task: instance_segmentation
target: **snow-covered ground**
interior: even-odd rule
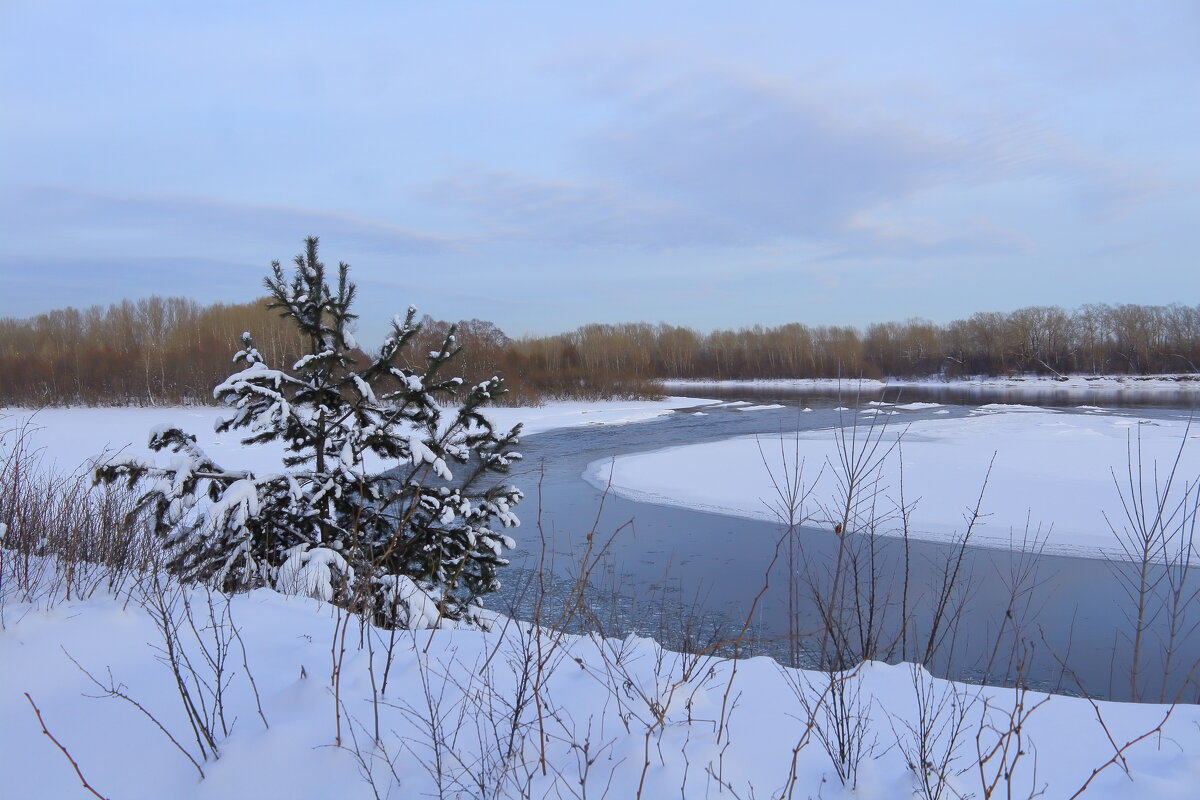
[[[216,435],[213,429],[218,418],[229,415],[228,409],[217,406],[183,407],[53,407],[35,411],[16,408],[0,408],[0,431],[17,429],[28,423],[34,446],[42,450],[43,460],[47,466],[70,472],[102,453],[145,456],[153,456],[147,445],[149,431],[156,425],[172,424],[198,437],[198,443],[219,464],[231,469],[278,470],[283,447],[275,444],[247,448],[240,445],[241,432]],[[684,397],[669,397],[651,401],[553,401],[537,407],[490,408],[486,413],[500,429],[506,429],[522,422],[524,435],[565,427],[634,423],[673,413],[677,409],[709,404],[715,401]],[[378,468],[380,464],[368,464],[368,468]]]
[[[775,388],[832,393],[842,391],[852,396],[859,391],[868,392],[891,388],[915,388],[970,392],[986,390],[1001,390],[1011,393],[1043,394],[1047,392],[1070,392],[1082,394],[1100,391],[1119,393],[1133,392],[1159,394],[1185,392],[1200,398],[1200,376],[1192,374],[1169,374],[1165,375],[1119,375],[1109,376],[1071,375],[1058,378],[1049,376],[1025,375],[1002,377],[978,377],[944,380],[933,377],[925,379],[770,379],[707,381],[701,380],[669,380],[663,382],[670,390],[693,390],[709,388]]]
[[[230,639],[223,700],[226,732],[214,722],[220,758],[204,761],[162,652],[163,641],[151,615],[135,600],[97,594],[91,600],[32,604],[7,600],[0,629],[0,795],[22,800],[89,798],[61,750],[44,734],[26,694],[37,704],[45,724],[101,796],[120,800],[280,798],[559,797],[663,798],[792,797],[884,799],[913,796],[914,776],[903,755],[916,749],[918,685],[936,711],[933,752],[948,748],[947,725],[962,716],[963,724],[946,770],[955,792],[982,797],[978,749],[986,754],[1011,729],[1015,692],[936,681],[906,665],[867,664],[844,684],[864,748],[856,792],[843,786],[819,737],[835,729],[817,705],[830,682],[820,674],[785,670],[763,657],[733,663],[716,659],[692,661],[660,649],[650,640],[563,639],[558,648],[548,634],[538,643],[527,626],[500,623],[492,633],[464,630],[397,634],[390,670],[387,663],[388,632],[351,626],[345,641],[338,636],[336,613],[318,602],[263,590],[215,602],[214,627],[203,593],[189,593],[201,636],[215,654],[221,637],[237,627],[243,644]],[[998,796],[1007,796],[1003,772],[1010,772],[1015,796],[1069,797],[1123,745],[1158,726],[1168,707],[1109,703],[1030,693],[1024,699],[1020,742],[1010,738],[1007,759],[1022,755],[1010,771],[997,753],[983,766],[984,779],[999,778]],[[1162,734],[1149,737],[1125,751],[1129,773],[1113,765],[1093,781],[1086,798],[1193,798],[1200,775],[1200,707],[1183,706],[1173,709]],[[200,681],[215,681],[186,622],[182,642]],[[330,673],[341,642],[347,642],[336,700]],[[516,690],[522,677],[539,688],[540,704]],[[102,696],[112,687],[143,706],[146,715],[123,699]],[[336,746],[335,702],[341,704],[341,747]],[[213,699],[189,683],[193,703]],[[247,675],[251,675],[262,704],[260,713]],[[198,761],[204,780],[182,751]]]
[[[182,616],[181,594],[173,611],[192,667],[182,669],[192,703],[206,705],[220,757],[204,759],[166,660],[161,633],[140,592],[27,598],[13,579],[23,566],[0,550],[0,796],[29,800],[90,797],[60,747],[42,732],[31,698],[47,727],[99,795],[110,798],[236,798],[580,797],[641,798],[812,797],[870,800],[912,796],[921,696],[933,714],[930,739],[936,752],[953,751],[944,769],[955,793],[983,797],[983,782],[998,781],[997,796],[1006,796],[1005,774],[1017,796],[1069,797],[1122,746],[1155,729],[1170,711],[1162,734],[1145,737],[1091,782],[1085,798],[1192,798],[1200,778],[1200,708],[1105,703],[1029,693],[1015,719],[1016,692],[936,681],[906,665],[868,664],[841,683],[864,750],[855,791],[843,785],[821,737],[834,735],[826,676],[783,669],[763,657],[739,662],[681,657],[642,639],[561,638],[498,618],[494,631],[451,630],[396,634],[388,667],[389,632],[352,625],[339,637],[339,613],[317,601],[260,590],[209,606],[204,592],[189,590],[196,629]],[[1171,442],[1174,426],[1138,425],[1138,419],[1034,412],[984,412],[972,419],[920,422],[905,437],[904,461],[923,443],[952,464],[938,468],[939,481],[981,463],[976,446],[999,439],[1025,441],[1026,453],[1065,452],[1068,444],[1123,443],[1122,430],[1140,430],[1145,444]],[[104,448],[140,450],[149,427],[166,421],[189,429],[217,456],[239,466],[274,465],[268,452],[249,457],[232,438],[211,434],[217,409],[48,409],[37,414],[35,441],[59,468],[70,469]],[[591,422],[620,423],[703,402],[677,398],[660,403],[573,404],[499,411],[498,423],[529,419],[531,431]],[[750,440],[735,440],[666,455],[662,469],[733,476]],[[203,640],[210,655],[226,653],[221,681],[199,646]],[[222,684],[223,724],[208,688]],[[813,433],[800,442],[819,446],[828,433]],[[953,744],[945,738],[961,715],[962,728]],[[1046,469],[1083,466],[1082,455]],[[643,489],[663,475],[636,478]],[[140,703],[105,696],[110,688]]]
[[[1189,428],[1184,421],[1152,420],[1090,408],[1074,414],[1023,406],[986,405],[966,417],[906,422],[885,403],[860,412],[843,411],[847,443],[862,451],[867,441],[881,441],[874,454],[882,458],[879,515],[894,517],[879,528],[883,532],[900,532],[892,511],[899,507],[902,476],[905,505],[911,506],[910,533],[914,538],[945,540],[965,532],[967,516],[983,488],[982,517],[972,535],[977,543],[1003,547],[1021,544],[1028,528],[1046,538],[1046,550],[1079,554],[1117,554],[1121,548],[1104,515],[1120,533],[1127,524],[1113,475],[1128,488],[1130,455],[1137,464],[1139,443],[1146,487],[1153,490],[1154,468],[1161,486],[1178,453],[1182,452],[1174,490],[1179,498],[1185,481],[1194,487],[1200,474],[1200,424]],[[760,519],[777,519],[772,507],[779,503],[769,474],[782,475],[785,462],[803,459],[805,481],[813,488],[807,511],[817,520],[840,520],[833,508],[840,502],[837,430],[820,430],[784,435],[742,437],[619,457],[590,464],[585,478],[631,499]]]

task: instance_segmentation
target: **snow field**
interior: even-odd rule
[[[140,604],[105,595],[51,606],[7,602],[0,642],[0,758],[7,798],[87,797],[59,750],[42,734],[24,693],[32,695],[52,733],[66,746],[93,787],[111,798],[361,798],[438,796],[437,759],[445,796],[480,797],[479,780],[497,782],[500,796],[556,797],[577,790],[617,797],[657,797],[724,798],[715,775],[740,792],[771,796],[790,781],[793,748],[803,737],[808,720],[796,692],[815,704],[829,682],[823,675],[783,669],[764,657],[732,663],[663,652],[652,640],[564,637],[556,649],[549,633],[542,634],[543,668],[538,678],[535,634],[525,625],[498,620],[494,631],[450,630],[397,633],[387,692],[374,701],[370,664],[381,685],[389,632],[352,625],[341,669],[342,747],[335,746],[336,725],[330,671],[339,615],[326,604],[263,590],[231,598],[228,615],[241,634],[269,728],[262,725],[238,650],[229,657],[232,675],[224,702],[232,733],[219,737],[220,760],[201,761],[205,780],[149,719],[121,699],[87,697],[100,693],[80,667],[139,701],[194,755],[197,751],[169,670],[160,662],[162,638]],[[869,800],[907,796],[914,785],[902,751],[914,745],[908,726],[916,724],[915,679],[940,698],[956,692],[968,723],[951,764],[951,785],[959,792],[979,792],[974,733],[984,717],[1003,731],[1014,690],[966,686],[933,679],[909,666],[867,663],[847,681],[861,693],[857,711],[868,718],[869,747],[854,791],[841,785],[819,740],[812,735],[796,757],[796,795]],[[1018,796],[1045,784],[1048,796],[1068,796],[1114,752],[1091,704],[1080,698],[1054,697],[1031,714],[1024,728],[1026,754],[1013,773]],[[1128,750],[1130,776],[1112,767],[1092,782],[1087,798],[1190,797],[1200,773],[1200,709],[1186,705],[1173,710],[1161,737],[1150,737]],[[1157,726],[1168,709],[1161,706],[1099,703],[1099,710],[1114,741],[1122,744]],[[516,690],[522,679],[541,682],[542,730],[534,702]],[[516,758],[500,763],[515,718],[518,732]],[[206,594],[190,590],[192,606],[207,615]],[[547,775],[538,768],[544,728]],[[1027,710],[1046,696],[1030,693],[1023,702]],[[374,713],[379,712],[380,743],[373,743]],[[359,644],[370,636],[374,654]],[[203,664],[192,641],[193,663]]]
[[[261,473],[279,471],[283,449],[278,443],[249,447],[241,445],[241,430],[218,435],[212,431],[217,420],[230,415],[230,410],[220,406],[183,407],[53,407],[41,409],[0,408],[0,430],[19,429],[22,425],[29,424],[34,446],[42,451],[43,463],[49,468],[69,472],[84,466],[101,454],[155,458],[146,445],[152,427],[168,423],[198,437],[198,444],[221,466]],[[522,422],[524,436],[558,428],[592,425],[630,424],[673,413],[676,409],[711,404],[716,401],[684,397],[670,397],[651,401],[554,401],[538,407],[502,407],[486,409],[487,415],[500,431]],[[384,466],[368,454],[365,460],[368,471]]]

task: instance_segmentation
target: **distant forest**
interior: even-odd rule
[[[942,326],[922,319],[873,324],[865,328],[792,324],[705,332],[663,324],[590,324],[560,335],[512,339],[489,321],[468,320],[458,323],[457,341],[463,348],[458,371],[471,382],[500,373],[513,391],[507,401],[526,404],[547,397],[653,396],[661,391],[655,381],[666,378],[746,379],[750,378],[966,376],[1015,374],[1139,374],[1200,372],[1200,307],[1124,305],[1087,305],[1073,311],[1039,305],[1007,313],[980,313]],[[229,375],[242,331],[250,331],[269,364],[290,366],[304,349],[295,332],[260,300],[242,304],[202,306],[188,299],[154,297],[83,310],[61,309],[27,319],[0,319],[0,405],[211,403],[211,388]],[[439,346],[451,323],[424,317],[422,334],[410,351],[415,359]]]

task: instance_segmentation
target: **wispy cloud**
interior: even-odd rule
[[[240,257],[263,250],[264,245],[275,253],[283,242],[299,245],[299,237],[309,233],[337,239],[358,250],[383,251],[400,255],[424,255],[446,251],[457,246],[454,240],[413,231],[392,224],[321,210],[237,202],[214,198],[165,193],[107,193],[66,186],[22,186],[0,197],[0,231],[13,236],[19,232],[25,247],[44,255],[119,252],[123,255],[150,256],[178,256],[181,242],[193,242],[193,251],[210,257],[222,253],[237,253]]]
[[[587,248],[628,247],[658,249],[684,246],[740,243],[741,237],[726,219],[681,202],[613,184],[545,180],[516,173],[482,168],[459,170],[445,178],[422,185],[418,190],[423,199],[467,209],[482,228],[482,238],[522,241]]]
[[[936,223],[904,211],[905,202],[942,187],[978,188],[1047,175],[1069,186],[1081,212],[1096,213],[1128,207],[1153,187],[1118,165],[1069,146],[1052,131],[1014,121],[1004,126],[988,119],[950,131],[884,112],[862,97],[839,97],[827,87],[811,92],[794,80],[771,79],[730,69],[708,69],[662,79],[640,60],[637,69],[616,70],[587,90],[613,102],[613,116],[576,141],[571,177],[551,177],[489,167],[463,168],[419,188],[424,199],[467,210],[484,238],[515,239],[586,248],[621,245],[652,250],[680,247],[765,246],[784,241],[802,242],[854,257],[1015,252],[1029,246],[1027,238],[996,221],[970,219],[970,209],[953,210]]]
[[[851,233],[848,223],[858,212],[911,193],[966,157],[956,142],[901,127],[845,118],[789,89],[728,74],[708,73],[637,89],[630,80],[615,117],[576,144],[584,178],[559,180],[489,169],[463,170],[423,187],[426,198],[467,208],[492,235],[534,238],[586,246],[622,244],[646,248],[759,244],[786,238],[830,239]]]
[[[328,258],[352,262],[359,283],[372,286],[375,279],[392,277],[399,266],[457,252],[457,240],[420,233],[382,222],[318,210],[226,201],[214,198],[165,193],[109,193],[71,187],[42,185],[15,188],[0,197],[0,277],[23,301],[17,305],[10,297],[0,298],[0,314],[18,316],[60,305],[85,306],[152,294],[183,295],[209,302],[251,298],[263,292],[261,281],[270,260],[286,260],[301,248],[303,235],[320,235]]]
[[[729,73],[712,72],[670,81],[638,92],[628,99],[615,121],[587,139],[584,152],[597,163],[619,175],[640,191],[669,198],[722,219],[746,238],[769,239],[783,236],[824,237],[839,234],[854,213],[910,194],[965,158],[955,142],[922,131],[842,112],[788,85]]]
[[[930,218],[906,217],[899,219],[882,219],[863,214],[850,221],[846,228],[851,233],[829,252],[813,260],[827,261],[879,258],[877,257],[916,259],[961,256],[973,254],[1008,254],[1026,252],[1032,249],[1032,243],[1018,232],[995,226],[979,220],[967,220],[954,225],[949,225]]]
[[[223,302],[245,300],[266,293],[262,286],[263,264],[240,263],[216,259],[179,257],[173,258],[104,257],[95,255],[21,256],[0,254],[0,281],[20,298],[20,303],[13,303],[11,296],[0,298],[0,314],[21,318],[53,308],[67,306],[85,307],[152,295],[173,296],[183,295],[205,302]]]

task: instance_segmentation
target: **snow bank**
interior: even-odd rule
[[[849,439],[880,435],[884,444],[879,455],[892,448],[882,467],[882,512],[891,512],[900,502],[901,463],[906,504],[913,504],[910,533],[916,538],[948,540],[963,532],[968,513],[986,482],[981,511],[984,515],[973,535],[979,544],[1004,547],[1023,540],[1027,524],[1047,537],[1047,551],[1090,555],[1115,554],[1121,549],[1104,515],[1120,530],[1125,522],[1113,475],[1126,482],[1130,446],[1136,452],[1139,436],[1147,480],[1152,480],[1151,466],[1157,465],[1161,480],[1187,436],[1178,480],[1196,482],[1200,469],[1200,426],[1187,430],[1187,423],[1127,416],[1057,413],[1031,407],[988,405],[968,418],[919,421],[906,425],[891,418],[887,424],[862,422],[847,431]],[[776,502],[767,468],[777,471],[798,450],[813,490],[809,511],[821,520],[820,506],[836,504],[838,491],[833,465],[838,463],[836,431],[822,430],[784,436],[743,437],[620,457],[590,464],[585,478],[630,499],[766,520],[775,519],[769,505]],[[897,532],[894,525],[884,525],[886,532]]]
[[[830,681],[820,674],[785,670],[763,657],[733,663],[718,659],[688,660],[645,639],[565,638],[557,651],[547,636],[540,640],[546,669],[536,671],[538,648],[529,626],[501,622],[491,634],[462,629],[398,634],[388,660],[389,632],[367,628],[374,653],[361,646],[358,624],[348,638],[338,636],[338,618],[323,603],[261,590],[215,603],[217,625],[236,624],[247,653],[233,640],[223,689],[228,735],[217,733],[220,760],[200,760],[204,780],[154,723],[124,700],[107,698],[82,670],[140,702],[193,755],[198,751],[170,671],[160,660],[161,639],[151,616],[136,603],[103,596],[46,607],[8,602],[0,637],[0,764],[5,796],[25,800],[89,797],[56,745],[43,735],[25,692],[39,705],[45,723],[101,795],[124,800],[231,800],[261,798],[479,797],[479,779],[503,798],[576,796],[708,798],[734,796],[824,797],[830,800],[882,800],[909,795],[915,780],[902,752],[913,749],[918,685],[930,697],[963,707],[965,725],[949,767],[954,796],[982,796],[975,756],[977,730],[985,751],[1007,729],[1014,691],[949,683],[903,665],[865,664],[847,682],[866,749],[856,791],[842,785],[816,734],[792,756],[809,720],[798,695],[814,706]],[[1105,703],[1031,693],[1026,697],[1020,761],[1012,772],[1014,796],[1068,797],[1115,751],[1109,740],[1123,744],[1156,727],[1168,710],[1163,706]],[[1200,774],[1200,708],[1174,708],[1161,736],[1149,737],[1126,751],[1130,773],[1112,767],[1095,778],[1084,798],[1191,798]],[[339,683],[341,747],[331,680],[331,646],[346,644]],[[519,677],[542,680],[538,707],[528,698],[513,711]],[[213,679],[186,627],[182,645],[202,678]],[[207,601],[201,592],[187,593],[211,636]],[[720,791],[709,771],[740,792]],[[511,742],[516,748],[513,762],[500,760]],[[388,689],[373,702],[387,668]],[[248,666],[267,727],[246,674]],[[437,751],[431,729],[442,730]],[[538,719],[548,734],[540,745]],[[830,724],[817,710],[816,725]]]

